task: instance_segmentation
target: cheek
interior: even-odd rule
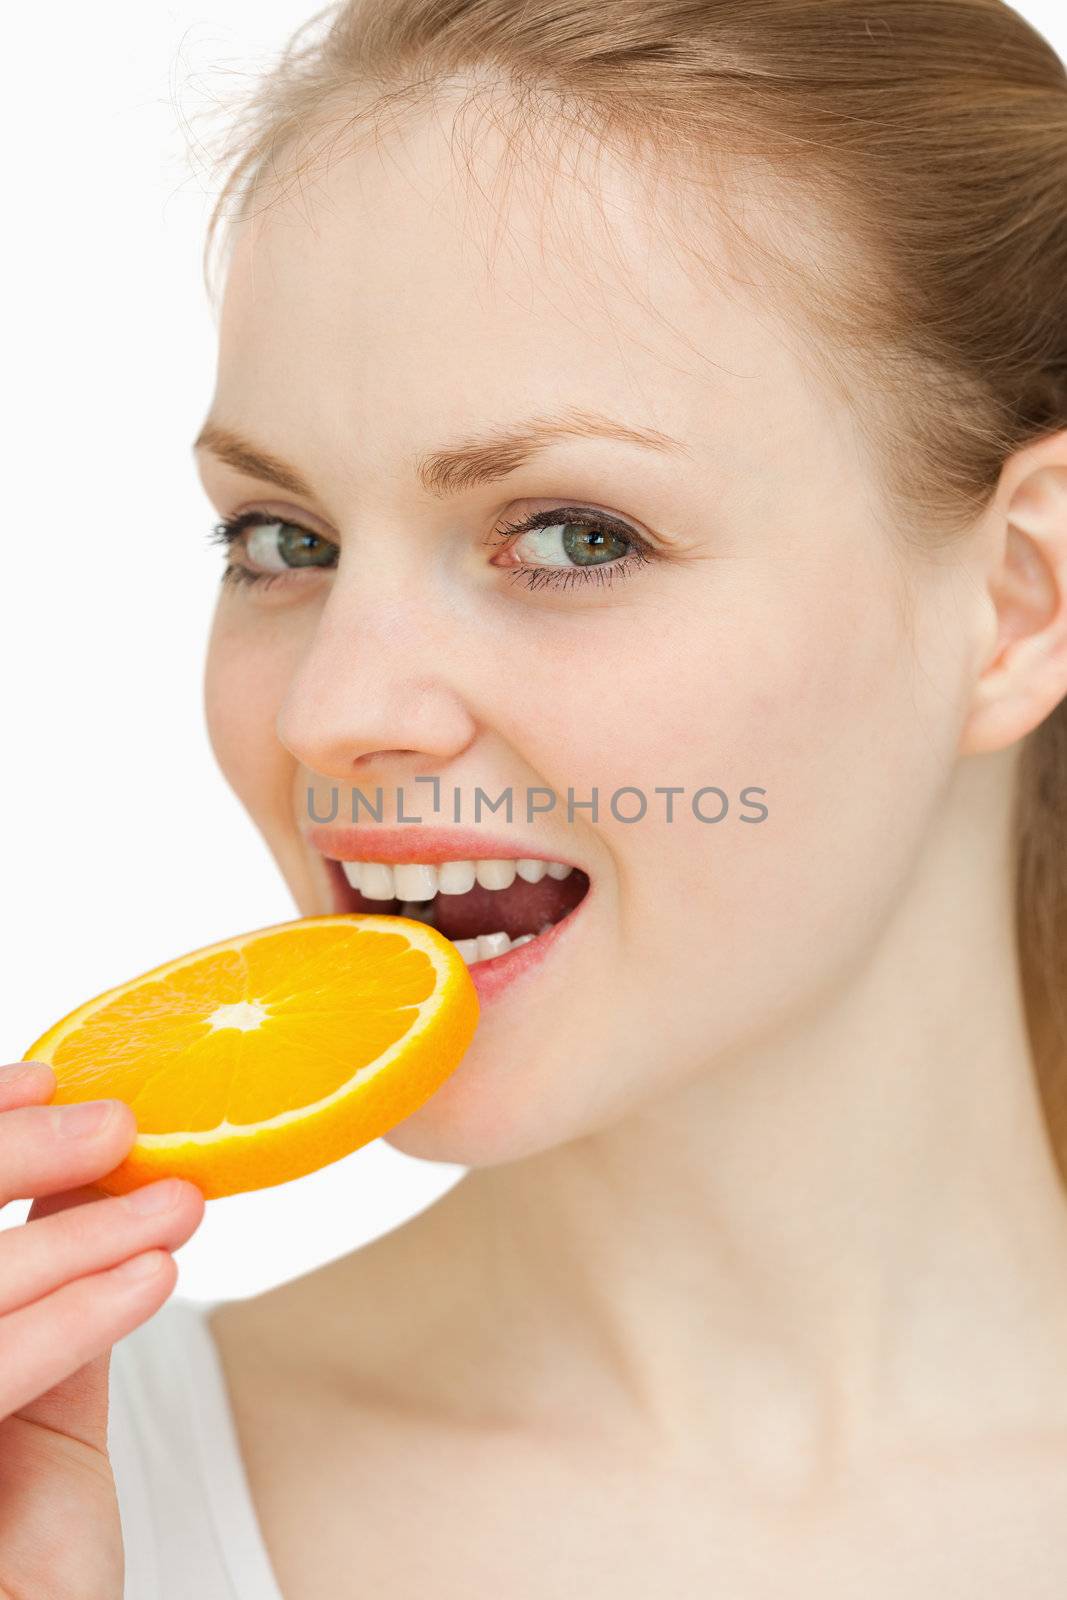
[[[732,799],[747,786],[766,788],[765,804],[777,801],[779,820],[810,815],[808,803],[824,786],[863,782],[866,772],[877,782],[913,749],[926,750],[912,658],[887,566],[811,558],[793,562],[777,557],[706,564],[688,585],[621,645],[598,679],[595,661],[589,666],[580,741],[577,721],[572,729],[572,746],[582,749],[585,771],[644,785],[718,785]],[[705,832],[731,831],[724,825],[703,825]],[[713,815],[718,805],[710,796],[704,808]]]
[[[891,570],[810,555],[794,561],[778,553],[772,558],[712,560],[678,569],[648,607],[597,618],[582,641],[546,639],[539,650],[525,649],[523,672],[507,680],[507,699],[523,732],[519,743],[550,777],[562,801],[568,782],[582,799],[597,787],[600,806],[597,827],[648,844],[658,819],[666,817],[666,800],[655,788],[672,785],[686,789],[674,802],[675,816],[689,815],[694,835],[706,839],[736,833],[736,812],[763,803],[777,810],[779,825],[810,815],[808,802],[821,786],[855,780],[863,767],[883,769],[896,736],[905,751],[920,731],[902,708],[910,705],[909,649],[893,592]],[[721,824],[693,819],[689,795],[712,785],[724,790],[731,808]],[[610,814],[610,795],[622,786],[641,788],[649,804],[644,819],[622,824]],[[712,794],[700,802],[705,815],[715,816],[722,803]],[[746,805],[739,797],[746,787],[768,791]],[[641,809],[635,796],[619,802],[627,816]]]
[[[235,604],[223,597],[217,608],[208,647],[204,681],[204,709],[210,744],[225,778],[251,814],[261,815],[275,803],[288,804],[293,760],[277,737],[276,720],[291,675],[290,648],[271,626],[249,626],[234,614]]]
[[[720,977],[730,970],[726,991],[756,1007],[767,1004],[771,973],[776,993],[809,986],[815,964],[834,965],[876,928],[918,848],[951,761],[955,726],[951,696],[936,693],[938,674],[919,671],[897,602],[895,569],[838,556],[723,563],[699,573],[700,604],[683,595],[654,625],[641,628],[641,648],[618,653],[608,696],[590,705],[582,775],[601,789],[600,831],[608,837],[625,891],[619,910],[645,965],[663,963],[664,976],[712,961]],[[641,786],[650,801],[644,819],[627,827],[604,815],[610,789],[623,782]],[[705,785],[721,788],[730,804],[721,821],[702,822],[693,815],[689,797]],[[670,825],[655,785],[684,785]],[[709,792],[700,802],[706,817],[719,816],[721,797]]]

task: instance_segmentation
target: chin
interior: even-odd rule
[[[385,1141],[403,1154],[423,1160],[473,1167],[488,1167],[523,1159],[572,1137],[573,1130],[551,1126],[555,1119],[531,1114],[527,1097],[510,1084],[505,1090],[490,1073],[482,1079],[470,1073],[461,1079],[467,1061],[422,1107],[382,1136]]]
[[[605,1102],[604,1087],[611,1075],[597,1064],[602,1038],[585,1048],[581,1039],[571,1035],[563,1052],[553,1053],[550,1048],[532,1052],[527,1060],[513,1045],[510,1052],[477,1037],[457,1069],[420,1108],[381,1137],[400,1152],[419,1159],[475,1167],[489,1167],[521,1160],[603,1131],[638,1109],[616,1081],[613,1101]],[[575,1063],[583,1063],[584,1076],[576,1077]]]

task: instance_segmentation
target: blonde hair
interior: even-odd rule
[[[868,407],[889,484],[908,526],[929,546],[966,528],[988,503],[1008,455],[1067,424],[1067,73],[1051,45],[1001,0],[524,0],[349,0],[313,17],[244,104],[220,153],[227,174],[207,232],[209,257],[224,215],[246,216],[323,154],[315,130],[337,141],[371,119],[423,108],[449,79],[505,91],[520,137],[539,129],[586,130],[634,158],[679,158],[679,171],[719,177],[719,156],[760,163],[780,180],[802,239],[805,207],[818,209],[816,235],[833,247],[830,273],[783,254],[774,263],[782,282],[801,286],[800,301],[816,327],[835,336],[829,362],[845,353],[874,380]],[[1063,701],[1023,743],[1016,797],[1016,935],[1029,1034],[1054,1152],[1067,1178],[1067,707]]]

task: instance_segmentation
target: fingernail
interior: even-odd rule
[[[122,1281],[136,1281],[150,1277],[160,1270],[164,1257],[161,1251],[152,1251],[129,1258],[113,1270],[113,1275]]]
[[[100,1133],[114,1114],[119,1103],[113,1099],[106,1099],[61,1106],[55,1109],[60,1133],[64,1136],[85,1136]]]
[[[145,1185],[126,1194],[123,1198],[130,1209],[141,1215],[157,1214],[173,1207],[179,1199],[181,1186],[179,1180],[171,1179]]]

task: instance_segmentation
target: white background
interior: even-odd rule
[[[190,448],[213,388],[214,327],[201,277],[201,248],[210,192],[189,151],[188,123],[214,98],[236,95],[316,6],[306,0],[107,1],[105,6],[30,7],[7,15],[3,87],[6,450],[0,628],[2,643],[5,775],[0,868],[6,926],[0,1060],[17,1060],[48,1025],[92,995],[191,948],[296,915],[287,890],[265,847],[218,772],[201,722],[201,666],[222,556],[204,537],[215,517],[192,468]],[[178,1253],[179,1293],[194,1299],[242,1297],[294,1276],[389,1230],[434,1201],[464,1170],[405,1157],[379,1141],[316,1173],[272,1189],[210,1202],[198,1232]],[[1062,0],[1026,0],[1016,6],[1067,57],[1067,9]],[[30,1202],[14,1202],[0,1216],[0,1227],[23,1222]]]

